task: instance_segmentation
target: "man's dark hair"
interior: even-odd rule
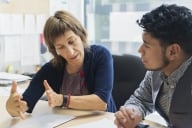
[[[163,4],[150,12],[143,15],[143,17],[139,20],[137,20],[138,25],[143,28],[143,31],[148,32],[155,38],[158,38],[156,39],[160,40],[162,46],[167,46],[171,44],[176,43],[180,45],[180,46],[186,54],[191,55],[192,55],[192,14],[191,10],[183,6],[179,6],[174,4],[172,5],[165,5]]]

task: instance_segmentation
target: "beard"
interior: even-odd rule
[[[162,70],[170,64],[170,63],[169,59],[164,55],[166,54],[163,54],[162,59],[162,64],[157,67],[153,68],[150,68],[146,67],[147,70],[154,71],[161,71]]]

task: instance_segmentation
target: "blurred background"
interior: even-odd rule
[[[53,15],[56,10],[67,10],[71,12],[74,16],[78,18],[88,31],[89,41],[90,44],[98,44],[102,45],[106,47],[110,50],[112,54],[133,54],[139,56],[138,51],[139,46],[142,42],[142,37],[141,39],[142,32],[141,28],[136,24],[136,20],[140,18],[145,12],[149,11],[158,6],[162,4],[174,4],[183,5],[187,7],[192,8],[192,2],[189,0],[120,0],[0,0],[0,72],[5,71],[14,73],[27,74],[35,73],[42,65],[51,59],[51,55],[49,53],[45,44],[44,39],[42,33],[45,21],[51,15]]]

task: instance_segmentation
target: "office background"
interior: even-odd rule
[[[0,0],[0,71],[6,71],[9,67],[11,72],[16,72],[21,73],[28,72],[32,73],[35,72],[37,66],[41,65],[48,61],[51,57],[47,50],[42,36],[42,32],[44,24],[47,18],[51,15],[57,10],[65,9],[69,11],[77,17],[87,29],[89,37],[90,44],[98,44],[102,45],[106,47],[114,54],[130,54],[139,55],[137,51],[139,46],[142,42],[141,36],[142,30],[136,25],[136,20],[142,16],[145,12],[150,10],[158,6],[163,3],[166,4],[177,4],[184,5],[192,9],[192,2],[189,0],[120,0]]]

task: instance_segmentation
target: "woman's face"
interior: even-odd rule
[[[83,43],[80,37],[76,35],[73,31],[68,31],[56,39],[55,44],[54,44],[57,54],[61,56],[66,60],[68,65],[75,66],[79,66],[83,64],[84,56],[84,48]]]

